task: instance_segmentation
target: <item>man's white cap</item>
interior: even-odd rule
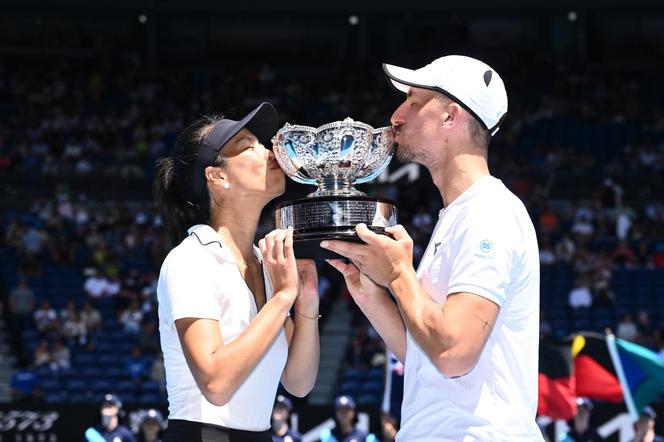
[[[441,57],[420,69],[414,70],[383,63],[383,69],[395,87],[401,92],[408,93],[410,87],[415,87],[437,91],[447,96],[468,111],[493,135],[497,132],[507,112],[508,104],[506,91],[503,81],[497,72],[485,63],[471,57],[455,55]]]

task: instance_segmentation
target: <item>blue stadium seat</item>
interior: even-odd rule
[[[344,371],[342,375],[342,379],[347,380],[355,379],[356,380],[363,378],[364,376],[363,370],[360,369],[350,368],[345,370]]]
[[[340,384],[339,388],[339,392],[342,394],[356,395],[354,394],[359,390],[360,386],[360,382],[353,380],[349,380],[351,381],[345,381]]]
[[[161,387],[159,383],[155,381],[146,381],[141,385],[141,389],[142,393],[152,393],[159,394],[161,390]]]
[[[156,393],[144,393],[138,397],[138,402],[143,403],[159,403],[164,402],[164,400],[162,396]]]

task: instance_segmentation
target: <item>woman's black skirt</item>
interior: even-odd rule
[[[211,424],[175,419],[173,420],[168,420],[168,426],[165,432],[164,438],[164,442],[273,442],[269,431],[256,432],[243,430],[231,429]]]

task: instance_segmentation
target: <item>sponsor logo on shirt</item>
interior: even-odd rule
[[[483,239],[485,240],[480,241],[479,247],[482,252],[487,253],[492,250],[493,246],[493,243],[489,240],[487,239]]]

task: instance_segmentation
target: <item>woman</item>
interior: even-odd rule
[[[270,441],[270,416],[279,380],[290,393],[300,397],[309,393],[315,381],[319,360],[317,275],[313,261],[295,261],[292,247],[292,230],[275,230],[259,241],[259,250],[253,244],[261,211],[267,203],[285,190],[285,178],[272,153],[262,145],[278,130],[278,116],[271,104],[263,103],[239,121],[206,116],[185,129],[177,140],[171,156],[159,162],[155,187],[157,199],[172,241],[179,245],[170,251],[162,266],[158,284],[160,336],[165,362],[169,409],[169,422],[164,441]],[[295,313],[291,320],[288,313],[294,305]]]

